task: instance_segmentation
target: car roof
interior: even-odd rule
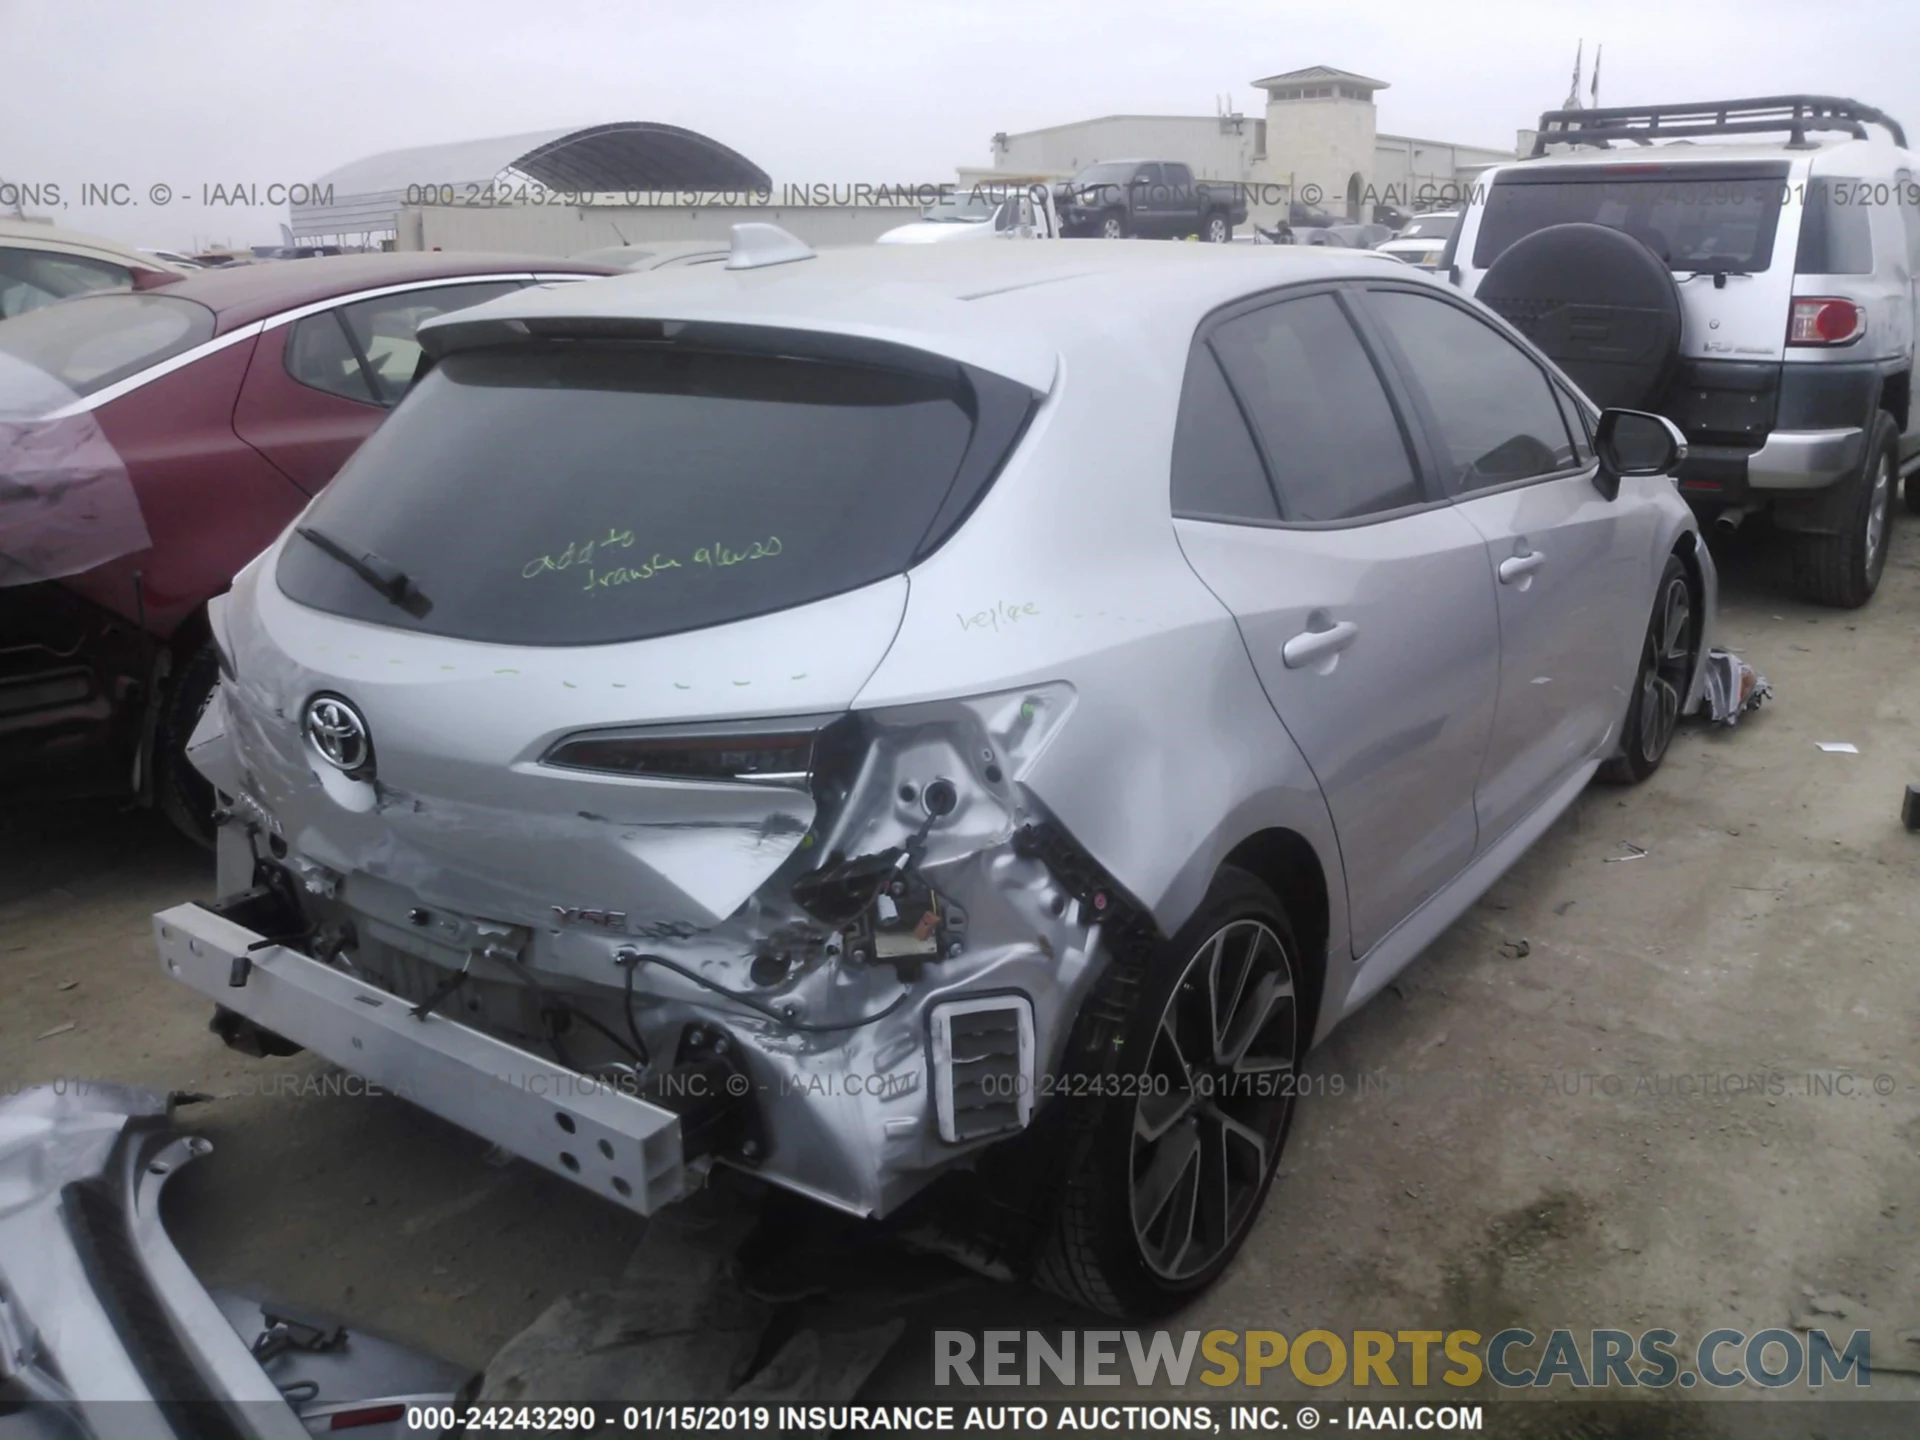
[[[1795,147],[1782,143],[1695,143],[1679,142],[1605,149],[1585,148],[1504,163],[1495,169],[1502,170],[1518,167],[1585,167],[1678,165],[1766,161],[1785,162],[1814,157],[1824,160],[1839,156],[1906,163],[1912,156],[1878,139],[1864,141],[1847,139]]]
[[[622,273],[617,267],[543,256],[456,252],[385,252],[273,261],[197,270],[152,291],[198,302],[216,312],[218,333],[301,306],[368,289],[441,278],[531,273],[610,275]]]
[[[0,218],[0,247],[38,249],[86,255],[113,260],[125,265],[166,273],[174,272],[177,268],[154,255],[100,236],[70,230],[33,220]]]
[[[583,264],[616,266],[625,269],[647,269],[692,255],[712,254],[725,255],[729,250],[729,243],[726,239],[709,240],[670,240],[599,247],[577,253],[573,258]]]
[[[1292,284],[1347,277],[1409,278],[1412,272],[1390,257],[1347,248],[1215,245],[1085,239],[980,245],[864,246],[822,250],[812,258],[739,270],[713,264],[622,276],[592,285],[534,288],[425,323],[420,334],[432,349],[456,346],[461,330],[509,319],[616,318],[679,320],[815,330],[888,341],[938,353],[1007,376],[1043,392],[1051,387],[1065,341],[1122,324],[1189,335],[1207,313],[1242,297]]]

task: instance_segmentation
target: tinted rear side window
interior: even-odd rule
[[[6,320],[0,327],[0,352],[42,371],[72,396],[87,396],[213,337],[215,314],[199,303],[164,295],[140,293],[80,297]]]
[[[1023,387],[953,365],[908,371],[775,354],[744,354],[606,341],[549,343],[451,354],[432,370],[327,489],[302,521],[341,547],[403,571],[428,604],[410,613],[316,545],[291,538],[276,573],[284,593],[310,607],[378,623],[460,638],[541,646],[616,643],[693,630],[807,603],[905,571],[935,542],[952,492],[996,468],[1019,429],[992,412],[1033,402]],[[993,456],[969,453],[975,436],[996,437]]]
[[[1335,299],[1325,294],[1279,303],[1230,319],[1216,328],[1210,340],[1256,431],[1275,481],[1286,520],[1312,522],[1353,519],[1422,502],[1425,497],[1377,372]]]
[[[1436,297],[1400,291],[1371,292],[1367,300],[1429,405],[1450,472],[1448,482],[1467,492],[1570,468],[1576,462],[1564,415],[1552,384],[1532,359],[1503,335],[1465,311]]]
[[[1188,518],[1234,522],[1276,522],[1281,518],[1267,476],[1244,420],[1211,350],[1203,344],[1195,347],[1184,383],[1173,449],[1172,501],[1175,514]]]
[[[1498,177],[1489,189],[1472,259],[1475,267],[1486,268],[1516,240],[1551,226],[1576,222],[1595,223],[1634,235],[1679,273],[1719,269],[1761,273],[1771,263],[1779,215],[1785,197],[1788,167],[1782,164],[1641,165],[1530,168],[1524,165]]]

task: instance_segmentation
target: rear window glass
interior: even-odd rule
[[[1518,239],[1554,225],[1580,222],[1600,224],[1638,237],[1677,273],[1723,270],[1759,273],[1770,266],[1788,172],[1786,164],[1698,164],[1521,168],[1498,177],[1488,190],[1473,255],[1474,266],[1485,269]]]
[[[84,397],[212,338],[215,326],[214,312],[197,303],[176,297],[143,293],[83,296],[6,320],[0,327],[0,353],[23,362],[50,377],[73,396]]]
[[[1023,387],[949,363],[910,370],[809,358],[611,341],[562,341],[452,353],[431,370],[308,511],[301,523],[388,576],[401,571],[420,599],[403,608],[324,546],[291,536],[276,572],[280,588],[295,601],[332,613],[455,638],[543,646],[605,644],[694,630],[816,601],[905,571],[952,526],[951,493],[984,485],[1017,436],[1033,398]]]

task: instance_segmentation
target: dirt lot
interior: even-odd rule
[[[1904,517],[1881,595],[1861,614],[1815,610],[1781,598],[1767,536],[1738,536],[1722,549],[1721,641],[1759,664],[1779,698],[1733,731],[1684,730],[1660,775],[1636,791],[1592,788],[1531,854],[1399,981],[1320,1050],[1280,1181],[1240,1262],[1177,1327],[1302,1329],[1670,1326],[1688,1340],[1719,1324],[1749,1331],[1787,1323],[1809,1291],[1843,1294],[1876,1314],[1875,1362],[1920,1323],[1920,992],[1914,984],[1920,908],[1920,839],[1898,825],[1899,791],[1920,769],[1920,523]],[[488,1166],[480,1144],[396,1101],[261,1093],[311,1060],[254,1061],[225,1051],[207,1032],[205,1003],[160,976],[149,937],[150,911],[210,892],[209,864],[151,816],[96,806],[7,815],[0,826],[0,1089],[64,1076],[212,1092],[193,1122],[217,1147],[171,1193],[174,1233],[205,1280],[266,1286],[286,1300],[324,1307],[477,1365],[560,1294],[621,1269],[641,1226],[586,1194],[522,1165]],[[1052,1301],[978,1282],[942,1300],[944,1319],[1015,1327],[1062,1315]],[[911,1334],[872,1388],[885,1393],[926,1375],[925,1337]],[[1920,1396],[1920,1378],[1875,1374],[1876,1396]],[[1851,741],[1858,755],[1822,753],[1819,741]]]

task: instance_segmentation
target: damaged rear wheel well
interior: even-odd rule
[[[1310,843],[1295,831],[1277,828],[1260,831],[1237,844],[1222,864],[1245,870],[1266,884],[1283,901],[1303,953],[1305,1033],[1309,1042],[1316,1032],[1324,981],[1330,922],[1329,898],[1323,869]]]

